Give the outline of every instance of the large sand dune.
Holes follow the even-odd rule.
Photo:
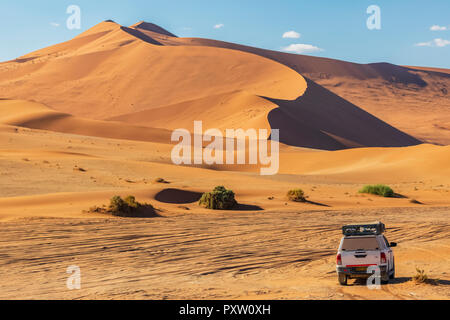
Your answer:
[[[0,65],[0,95],[4,97],[39,101],[60,112],[97,120],[110,119],[127,122],[127,124],[170,129],[191,128],[195,120],[203,120],[207,128],[272,128],[281,130],[281,142],[295,146],[331,150],[359,147],[404,146],[419,144],[420,141],[396,129],[309,80],[309,86],[299,72],[308,71],[291,65],[290,60],[297,56],[281,54],[278,59],[271,51],[237,50],[235,46],[228,45],[221,48],[213,42],[192,42],[188,39],[177,38],[167,31],[151,24],[139,23],[128,28],[107,20],[67,42],[37,51],[11,62]],[[362,71],[353,64],[343,62],[342,70],[348,70],[353,75],[359,72],[366,77],[375,77],[382,73],[382,68],[367,67]],[[415,81],[414,75],[399,71],[407,82]],[[312,62],[321,68],[329,67],[330,60],[323,67],[321,62]]]
[[[441,69],[421,67],[407,67],[384,63],[360,64],[333,59],[285,53],[267,50],[231,43],[207,39],[195,38],[182,38],[162,37],[153,31],[151,35],[166,45],[183,46],[203,46],[225,48],[251,53],[271,59],[287,66],[351,102],[359,107],[420,140],[440,144],[450,144],[450,111],[446,106],[450,105],[450,79],[448,69]],[[339,106],[339,101],[334,103]]]
[[[74,39],[61,45],[40,50],[15,61],[1,65],[0,80],[2,84],[0,95],[9,98],[24,98],[44,103],[56,110],[95,119],[103,119],[119,115],[210,96],[239,90],[246,91],[250,94],[281,99],[295,99],[305,91],[306,83],[303,77],[287,67],[264,58],[225,49],[205,48],[166,47],[149,43],[132,34],[125,32],[121,26],[111,22],[104,22]],[[59,93],[56,97],[54,91]]]

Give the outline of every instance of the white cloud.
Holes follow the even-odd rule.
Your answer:
[[[423,42],[415,44],[415,46],[422,47],[444,47],[448,45],[450,45],[450,40],[440,39],[442,38],[437,38],[435,39],[427,42]]]
[[[433,31],[443,31],[447,30],[447,27],[445,26],[434,25],[430,27],[430,30]]]
[[[416,43],[415,46],[422,47],[427,46],[431,47],[432,45],[432,41],[428,41],[430,42],[424,42]]]
[[[437,38],[439,39],[434,39],[434,44],[435,42],[436,46],[440,47],[444,47],[448,45],[450,45],[450,40],[448,40]]]
[[[309,44],[292,44],[288,46],[283,48],[283,51],[300,54],[306,53],[310,53],[323,51],[324,50],[320,48]]]
[[[222,24],[216,24],[214,27],[214,29],[220,29],[224,27],[226,25]]]
[[[301,37],[301,34],[295,31],[287,31],[289,32],[285,32],[282,37],[284,38],[297,39]]]
[[[54,27],[59,27],[60,25],[60,24],[55,22],[51,22],[50,25]]]

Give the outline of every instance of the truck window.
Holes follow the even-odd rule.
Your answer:
[[[357,251],[361,250],[364,251],[377,250],[379,249],[379,245],[377,241],[376,237],[358,237],[354,238],[344,238],[342,248],[343,251]]]

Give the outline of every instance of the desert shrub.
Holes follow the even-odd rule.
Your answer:
[[[416,272],[417,272],[413,277],[412,279],[418,284],[423,283],[427,283],[429,282],[429,278],[428,277],[425,273],[425,271],[418,268],[416,268]]]
[[[111,200],[107,211],[106,212],[117,216],[128,217],[132,217],[145,216],[149,214],[154,212],[154,208],[149,204],[142,204],[136,201],[135,196],[127,196],[124,200],[119,196],[114,196]]]
[[[169,183],[164,179],[162,178],[156,178],[154,181],[154,183],[158,183],[165,184]]]
[[[124,212],[128,210],[128,207],[124,200],[119,196],[114,196],[110,201],[109,210],[113,213],[115,213]]]
[[[235,199],[235,195],[232,190],[228,190],[222,186],[217,186],[212,192],[204,193],[199,201],[199,204],[209,209],[218,210],[227,210],[231,209],[238,204]]]
[[[304,193],[302,189],[292,189],[294,190],[290,190],[287,194],[287,196],[290,201],[297,202],[306,202],[305,194]]]
[[[367,185],[362,188],[359,192],[359,193],[363,193],[376,195],[384,197],[394,197],[395,193],[394,193],[393,189],[388,186],[379,184],[380,185]]]

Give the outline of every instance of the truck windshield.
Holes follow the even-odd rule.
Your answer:
[[[376,250],[380,249],[377,241],[375,237],[356,237],[354,238],[344,238],[343,244],[342,246],[342,250],[347,251],[354,251],[363,250],[365,251]]]

